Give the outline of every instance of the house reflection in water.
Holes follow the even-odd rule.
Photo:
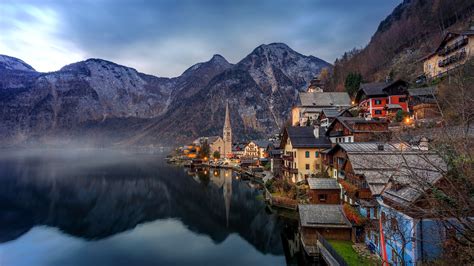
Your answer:
[[[229,169],[220,169],[205,168],[201,169],[189,169],[188,174],[192,175],[195,181],[202,183],[209,182],[208,186],[209,185],[217,186],[218,190],[222,188],[222,192],[224,200],[224,204],[226,213],[226,226],[229,227],[229,221],[230,209],[232,194],[232,185],[234,172]]]

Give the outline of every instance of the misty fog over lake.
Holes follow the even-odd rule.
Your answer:
[[[185,264],[202,265],[286,265],[281,236],[283,223],[275,215],[268,212],[263,201],[259,199],[260,192],[241,180],[229,170],[213,170],[205,176],[189,174],[187,169],[166,164],[163,153],[141,153],[116,150],[75,149],[71,150],[49,149],[33,149],[29,150],[1,150],[0,158],[0,265],[181,265]]]

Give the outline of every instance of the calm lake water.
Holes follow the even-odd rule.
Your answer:
[[[93,150],[23,150],[17,151],[5,150],[0,152],[0,266],[45,265],[254,265],[278,265],[297,264],[295,256],[294,239],[287,239],[287,235],[294,237],[288,223],[278,216],[269,212],[261,198],[261,193],[229,170],[212,170],[198,173],[188,173],[187,169],[169,165],[164,160],[164,154],[144,154],[121,151]]]

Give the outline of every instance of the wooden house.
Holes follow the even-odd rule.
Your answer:
[[[298,205],[301,239],[305,249],[309,247],[310,248],[316,246],[318,239],[318,233],[326,239],[331,240],[342,240],[349,241],[353,240],[353,232],[352,225],[345,215],[341,205],[335,204],[310,204],[308,205]]]
[[[339,184],[336,179],[332,178],[308,178],[309,191],[310,203],[315,204],[340,204],[341,189]]]
[[[327,127],[326,134],[330,140],[333,144],[339,143],[352,142],[383,141],[387,141],[390,137],[390,132],[388,128],[388,122],[385,120],[377,120],[367,119],[359,117],[344,117],[336,117],[334,121]]]
[[[355,100],[364,116],[370,118],[386,118],[388,114],[401,110],[405,112],[409,112],[408,101],[407,103],[408,95],[408,82],[401,80],[397,80],[392,82],[385,82],[365,83],[361,84],[359,89],[356,95]]]

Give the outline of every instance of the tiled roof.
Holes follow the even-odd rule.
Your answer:
[[[307,179],[310,189],[340,189],[340,188],[339,184],[335,178],[309,178]]]
[[[410,96],[431,96],[435,94],[437,90],[437,88],[435,87],[426,87],[422,88],[418,88],[408,89],[408,92]]]
[[[326,109],[322,109],[322,113],[324,113],[327,118],[334,118],[340,115],[341,112],[338,110],[334,108],[324,108]]]
[[[390,84],[386,82],[375,82],[373,83],[365,83],[361,84],[359,90],[361,90],[368,96],[386,96],[387,94],[384,90],[384,88],[388,86]]]
[[[319,204],[317,205],[298,205],[301,226],[306,227],[312,227],[335,228],[351,228],[352,226],[344,214],[341,205],[325,204]]]
[[[375,132],[389,132],[387,127],[387,130],[374,130],[376,129],[368,130],[356,130],[355,127],[356,124],[387,124],[389,123],[385,120],[376,120],[374,119],[368,120],[364,118],[358,117],[345,117],[339,116],[332,122],[328,128],[328,130],[338,121],[346,127],[349,131],[354,132],[359,132],[361,133],[366,132],[370,133]]]
[[[302,106],[326,107],[332,107],[330,106],[338,107],[343,106],[343,107],[347,106],[347,107],[351,106],[351,101],[348,93],[344,92],[299,92],[299,104]]]
[[[287,130],[288,136],[290,140],[293,147],[296,148],[327,148],[331,147],[331,143],[329,139],[325,135],[325,130],[320,127],[319,130],[319,138],[316,138],[313,131],[313,127],[289,127],[285,130]]]
[[[437,182],[443,175],[443,173],[446,169],[446,165],[442,159],[436,154],[422,151],[416,151],[413,150],[405,152],[375,152],[369,153],[365,152],[361,153],[347,153],[349,159],[355,174],[364,176],[371,190],[372,194],[377,195],[382,193],[383,196],[401,204],[412,202],[422,195],[425,190],[424,186]],[[390,189],[390,184],[393,182],[403,185],[397,190]]]

